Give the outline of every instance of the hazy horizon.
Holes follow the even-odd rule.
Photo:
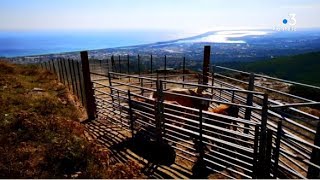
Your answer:
[[[0,31],[109,31],[119,31],[124,30],[137,31],[177,31],[187,33],[201,33],[212,30],[245,29],[271,29],[274,27],[284,27],[283,20],[286,19],[290,22],[291,17],[288,14],[295,14],[295,28],[311,28],[320,27],[320,21],[316,18],[320,16],[320,2],[316,0],[263,0],[259,1],[253,0],[244,0],[240,1],[234,0],[165,0],[159,1],[137,0],[133,1],[129,0],[110,0],[106,1],[100,0],[67,0],[69,1],[59,0],[52,1],[46,0],[1,0],[0,5],[0,14],[1,20],[0,27]]]

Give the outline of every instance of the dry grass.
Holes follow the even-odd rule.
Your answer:
[[[120,164],[114,164],[109,162],[110,156],[109,150],[103,148],[97,145],[94,141],[90,142],[86,140],[84,133],[85,127],[78,122],[83,119],[83,111],[79,110],[79,104],[74,96],[71,95],[64,85],[58,82],[55,76],[49,72],[32,65],[15,65],[0,61],[0,166],[0,177],[3,178],[138,178],[143,177],[138,166],[134,163]]]

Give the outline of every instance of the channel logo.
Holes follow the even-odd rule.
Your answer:
[[[282,23],[280,25],[276,26],[273,27],[273,30],[276,31],[296,31],[296,27],[295,27],[297,22],[296,15],[295,13],[291,13],[287,15],[289,16],[287,17],[283,19],[282,18]]]

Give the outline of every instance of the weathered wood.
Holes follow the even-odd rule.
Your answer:
[[[88,57],[88,53],[87,51],[83,51],[79,54],[81,55],[82,68],[84,83],[86,98],[86,106],[87,110],[88,120],[94,120],[96,116],[96,109],[95,100],[94,96],[93,85],[91,81],[89,63]]]
[[[58,75],[55,65],[56,63],[54,62],[57,62],[52,59],[51,61],[53,66],[53,71],[56,76],[58,76]]]
[[[121,57],[122,56],[118,55],[118,62],[119,66],[118,70],[119,68],[119,73],[123,73],[122,72],[121,68],[122,70],[121,65]]]
[[[49,59],[48,63],[48,67],[50,72],[54,72],[52,70],[51,61]]]
[[[263,100],[262,110],[261,117],[261,127],[260,138],[259,157],[258,174],[257,172],[258,176],[257,178],[268,178],[266,168],[266,161],[267,163],[266,155],[267,137],[267,128],[268,110],[268,94],[265,94]]]
[[[114,95],[112,85],[111,73],[109,72],[108,74],[109,86],[111,97],[113,103],[114,101],[114,100],[113,93]],[[114,112],[114,105],[112,105],[113,109]]]
[[[151,53],[150,60],[150,69],[152,75],[153,72],[153,57]]]
[[[83,83],[82,79],[83,80],[81,75],[82,73],[81,74],[80,64],[78,60],[76,63],[77,65],[77,69],[76,67],[78,76],[79,84],[79,90],[80,92],[82,105],[84,106],[86,105],[85,100],[85,95],[83,89]]]
[[[211,47],[209,46],[205,46],[204,48],[204,52],[203,67],[203,75],[202,79],[203,77],[202,83],[206,85],[208,84],[209,69],[210,59]]]
[[[66,60],[64,58],[63,62],[63,66],[65,73],[66,83],[69,90],[70,90],[70,84],[67,70],[66,64]]]
[[[71,81],[71,86],[73,94],[75,94],[74,83],[74,79],[72,71],[70,59],[68,59],[68,66],[69,74]]]
[[[168,79],[166,78],[167,74],[166,70],[167,72],[167,57],[165,54],[164,61],[164,80]],[[166,82],[164,85],[164,89],[166,90]]]
[[[144,87],[143,89],[144,85],[143,87],[144,82],[143,84],[143,79],[140,79],[140,86],[142,87],[141,90],[141,94],[143,97],[144,93]]]
[[[111,68],[114,73],[115,70],[115,64],[114,55],[112,55],[111,58]]]
[[[253,73],[250,74],[248,89],[246,90],[253,91],[254,91],[254,78],[255,78]],[[252,93],[248,93],[247,96],[246,105],[251,106],[253,105],[253,95]],[[248,107],[247,109],[246,107],[245,115],[245,119],[249,120],[250,122],[251,118],[251,115],[252,109]],[[245,133],[248,133],[247,129],[246,131],[245,129]],[[247,125],[246,127],[248,127]]]
[[[202,116],[203,118],[202,108],[200,108],[199,111],[199,157],[201,161],[203,161],[204,155],[204,151],[203,136],[203,120]]]
[[[59,65],[60,63],[60,67],[59,67],[62,77],[62,83],[65,84],[66,84],[65,81],[66,83],[65,78],[65,74],[64,73],[63,62],[62,64],[63,59],[61,58],[59,62],[60,62]]]
[[[130,127],[132,135],[132,139],[134,139],[134,121],[132,107],[131,93],[129,89],[128,91],[128,97],[129,111],[130,123]]]
[[[100,72],[101,74],[102,72],[102,60],[99,60]]]
[[[267,131],[266,152],[266,158],[265,167],[266,165],[265,172],[265,176],[268,180],[269,179],[271,178],[270,174],[271,172],[271,160],[272,156],[271,158],[272,148],[272,137],[273,133],[271,129],[268,129]]]
[[[258,155],[259,142],[260,128],[258,124],[255,125],[254,134],[254,139],[253,156],[253,161],[252,178],[257,178],[258,176],[258,170],[259,166],[258,162],[259,154]]]
[[[130,74],[130,64],[129,53],[127,56],[127,74]],[[129,76],[129,81],[130,83],[131,79]]]
[[[137,57],[138,65],[138,71],[139,77],[141,75],[140,62],[140,55],[138,53],[138,59]],[[140,80],[140,79],[139,78],[139,80]]]
[[[71,63],[72,65],[72,69],[74,80],[74,84],[75,92],[79,100],[81,98],[79,94],[78,86],[78,82],[76,73],[75,68],[75,61],[74,60],[70,61],[73,63]]]
[[[274,161],[273,172],[273,178],[278,178],[278,174],[279,160],[280,148],[282,133],[282,123],[281,119],[278,123],[277,132],[277,137],[275,141],[275,148],[273,153],[274,157],[273,156]]]
[[[184,83],[185,80],[185,72],[186,74],[185,67],[185,57],[183,57],[183,74],[182,79]],[[183,83],[183,87],[184,89],[184,85]]]
[[[211,85],[213,88],[214,84],[214,79],[215,69],[215,65],[213,65],[211,71],[211,75],[212,79],[211,80]],[[212,87],[211,89],[212,99],[214,96],[213,92],[214,90]]]
[[[317,168],[311,165],[310,164],[308,170],[307,174],[307,178],[312,179],[319,179],[320,177],[320,170]],[[315,164],[319,166],[320,166],[320,149],[318,148],[313,148],[311,155],[311,157],[310,162]],[[316,133],[314,140],[314,145],[318,147],[320,147],[320,122],[318,122]]]

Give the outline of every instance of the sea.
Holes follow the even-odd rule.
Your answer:
[[[175,39],[181,37],[181,33],[174,31],[120,31],[115,31],[0,31],[0,57],[13,57],[22,56],[39,55],[57,53],[85,50],[94,50],[99,49],[120,47],[144,44],[165,41]]]

